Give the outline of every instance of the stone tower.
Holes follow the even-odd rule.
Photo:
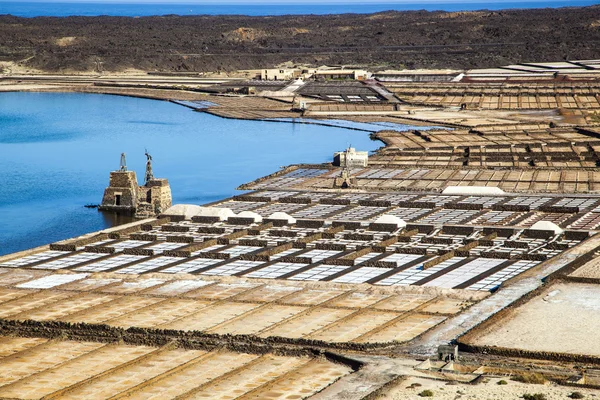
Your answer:
[[[121,165],[120,170],[111,172],[109,186],[105,190],[100,210],[131,214],[141,218],[154,217],[173,205],[170,186],[167,179],[155,178],[152,173],[152,157],[146,152],[147,161],[145,179],[145,183],[142,187],[138,185],[137,177],[135,171],[128,171],[125,162],[125,154],[121,154]]]

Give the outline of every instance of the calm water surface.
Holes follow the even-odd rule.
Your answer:
[[[120,152],[126,152],[129,169],[137,171],[138,179],[143,179],[146,147],[153,157],[155,176],[169,178],[175,203],[201,204],[234,195],[239,185],[275,171],[281,166],[300,162],[319,163],[331,160],[333,152],[345,148],[349,143],[360,150],[374,150],[383,144],[370,140],[366,132],[326,126],[272,122],[230,120],[192,111],[184,107],[167,102],[116,96],[86,94],[21,93],[1,93],[0,98],[0,255],[60,240],[111,226],[113,222],[110,217],[94,209],[85,209],[84,204],[100,202],[111,171],[119,168]]]

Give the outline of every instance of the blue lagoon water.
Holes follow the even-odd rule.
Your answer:
[[[392,10],[400,11],[413,10],[443,11],[494,10],[517,8],[532,8],[588,6],[598,4],[598,0],[523,0],[469,1],[454,2],[441,0],[421,1],[408,0],[375,2],[364,1],[360,2],[345,1],[331,2],[286,2],[263,4],[258,1],[254,4],[243,4],[221,3],[213,1],[180,1],[171,2],[146,2],[129,3],[77,2],[56,2],[0,1],[0,14],[10,14],[23,17],[54,16],[58,17],[69,16],[96,16],[100,15],[121,16],[143,16],[176,14],[177,15],[249,15],[254,16],[300,14],[316,14],[371,13]]]
[[[107,185],[110,171],[118,169],[121,152],[126,152],[129,169],[137,171],[138,179],[143,179],[146,147],[153,157],[155,176],[169,178],[175,203],[203,204],[236,194],[235,188],[241,184],[276,171],[280,166],[303,162],[318,163],[331,161],[332,153],[351,145],[362,150],[373,150],[381,146],[381,142],[373,141],[362,131],[316,125],[224,119],[192,110],[169,102],[108,95],[57,93],[1,93],[0,98],[0,255],[110,227],[114,222],[108,215],[82,206],[89,203],[98,204]]]

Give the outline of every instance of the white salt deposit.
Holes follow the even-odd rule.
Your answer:
[[[19,284],[15,287],[29,289],[47,289],[64,284],[72,282],[78,280],[86,278],[90,274],[83,273],[78,274],[58,274],[50,275],[37,279]]]

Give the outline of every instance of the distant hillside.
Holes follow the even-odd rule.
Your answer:
[[[437,12],[390,12],[368,15],[292,16],[270,17],[219,16],[115,17],[20,18],[0,15],[0,61],[18,61],[30,67],[48,71],[93,70],[100,61],[104,70],[116,71],[131,68],[153,71],[205,71],[265,68],[287,61],[317,65],[328,64],[369,64],[384,67],[432,68],[439,67],[465,68],[504,65],[517,62],[600,58],[600,6],[580,8],[464,12],[459,13]]]

